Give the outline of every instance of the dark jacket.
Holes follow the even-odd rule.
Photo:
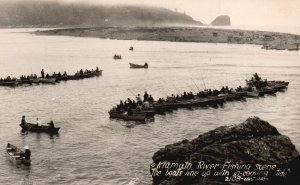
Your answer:
[[[25,152],[21,153],[20,156],[21,157],[23,157],[27,160],[29,160],[31,156],[31,151],[28,149],[26,149]]]

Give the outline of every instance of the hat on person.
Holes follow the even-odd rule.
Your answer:
[[[26,150],[30,148],[26,145],[24,148]]]

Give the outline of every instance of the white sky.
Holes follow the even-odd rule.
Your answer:
[[[295,26],[300,27],[300,0],[58,0],[56,1],[74,2],[78,2],[106,4],[115,4],[146,5],[166,7],[166,8],[173,9],[177,8],[179,12],[185,12],[196,20],[198,20],[204,23],[209,23],[216,17],[220,15],[229,15],[231,18],[232,25],[247,25],[270,26]]]

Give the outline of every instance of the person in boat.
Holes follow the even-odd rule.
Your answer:
[[[148,65],[146,61],[144,65],[146,67],[148,67]]]
[[[136,108],[137,111],[142,111],[142,110],[143,106],[142,108],[141,104],[138,104]]]
[[[238,92],[242,91],[242,87],[240,86],[235,90]]]
[[[142,101],[146,102],[148,100],[149,96],[147,92],[148,91],[145,91],[144,98],[144,100]]]
[[[138,103],[141,102],[142,102],[142,100],[140,94],[139,93],[137,97],[136,98],[136,99]]]
[[[95,71],[98,72],[99,72],[99,70],[98,66],[97,66]]]
[[[50,75],[47,73],[45,77],[48,78],[50,78]]]
[[[138,104],[133,100],[132,103],[131,108],[136,108]]]
[[[56,77],[56,73],[54,72],[52,76],[52,77]]]
[[[53,121],[52,119],[48,124],[50,128],[55,128]]]
[[[40,122],[38,117],[36,120],[36,125],[39,126],[40,126]]]
[[[21,159],[30,160],[31,156],[31,151],[28,146],[26,146],[24,147],[25,151],[19,154],[20,155],[19,159]]]
[[[44,78],[44,69],[42,69],[41,72],[41,77]]]
[[[83,70],[81,68],[79,72],[81,76],[82,74],[83,76]]]
[[[56,75],[60,78],[62,77],[60,76],[62,76],[60,72]]]
[[[182,99],[187,99],[188,97],[186,92],[184,92],[182,96]]]
[[[65,71],[64,70],[63,76],[67,76],[67,72]]]
[[[124,104],[122,100],[120,102],[120,107],[123,108],[124,106]]]
[[[153,102],[154,100],[151,94],[150,93],[148,100],[148,102]]]
[[[6,79],[7,81],[11,81],[11,77],[9,75]]]
[[[26,123],[25,116],[23,114],[21,121],[21,125],[25,125]]]
[[[132,102],[133,101],[129,98],[126,100],[128,101],[128,105],[131,106]]]
[[[127,115],[133,115],[133,113],[132,109],[129,108],[127,112]]]

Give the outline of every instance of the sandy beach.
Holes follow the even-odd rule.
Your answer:
[[[82,37],[92,37],[113,39],[122,40],[140,40],[161,41],[184,42],[194,42],[217,43],[251,44],[261,45],[263,49],[288,50],[294,51],[299,49],[300,39],[300,35],[276,32],[258,31],[235,30],[225,29],[204,28],[194,27],[146,27],[142,28],[136,27],[132,27],[128,28],[124,27],[103,27],[99,28],[77,28],[57,29],[45,31],[39,31],[35,34],[60,35]]]

